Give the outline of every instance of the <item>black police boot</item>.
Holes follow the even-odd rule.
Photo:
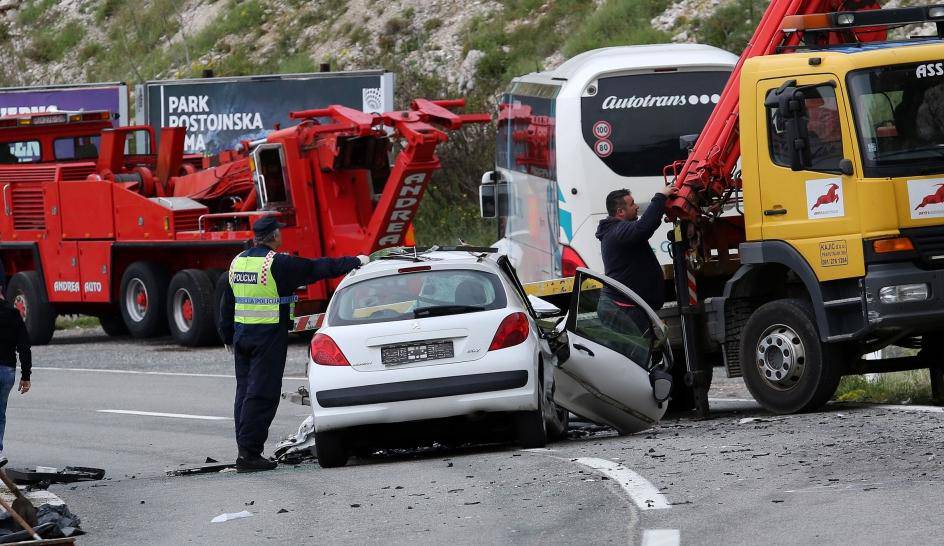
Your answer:
[[[265,458],[258,454],[250,454],[240,449],[239,455],[236,461],[236,469],[237,473],[256,472],[261,471],[274,470],[277,466],[277,462]]]

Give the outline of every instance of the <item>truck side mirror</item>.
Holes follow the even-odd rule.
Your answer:
[[[790,166],[792,171],[800,171],[809,169],[812,165],[808,125],[809,120],[803,91],[794,87],[788,87],[780,94],[778,107],[783,117],[785,134],[791,155],[790,160]]]

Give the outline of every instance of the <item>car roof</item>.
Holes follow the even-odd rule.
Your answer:
[[[342,281],[339,287],[370,278],[380,277],[396,272],[401,269],[422,266],[429,266],[433,269],[450,269],[454,268],[483,269],[498,271],[498,260],[503,254],[492,252],[449,251],[434,251],[422,252],[418,254],[419,260],[413,261],[411,253],[404,254],[405,259],[399,259],[387,257],[378,258],[347,275]]]

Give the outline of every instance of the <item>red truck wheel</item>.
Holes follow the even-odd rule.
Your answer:
[[[157,264],[146,262],[136,262],[131,264],[123,274],[120,286],[120,306],[121,314],[130,334],[137,338],[155,337],[165,333],[167,327],[165,302],[168,284],[166,271]]]
[[[19,311],[24,320],[29,336],[31,344],[35,346],[48,344],[52,338],[55,328],[56,311],[45,296],[42,279],[38,273],[34,271],[17,272],[11,279],[7,293],[7,298]]]
[[[179,272],[173,277],[168,288],[167,305],[168,326],[174,339],[178,344],[186,346],[199,346],[213,344],[216,340],[216,329],[213,314],[213,282],[206,271],[195,269],[187,269]]]

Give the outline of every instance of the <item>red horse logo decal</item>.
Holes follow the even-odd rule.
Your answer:
[[[822,205],[838,202],[840,198],[838,194],[839,186],[833,183],[828,185],[827,192],[823,195],[819,196],[811,209],[812,211]]]
[[[916,206],[915,210],[920,209],[928,205],[935,204],[939,204],[944,203],[944,184],[935,184],[939,187],[936,192],[930,195],[925,196],[922,200],[921,203]]]

